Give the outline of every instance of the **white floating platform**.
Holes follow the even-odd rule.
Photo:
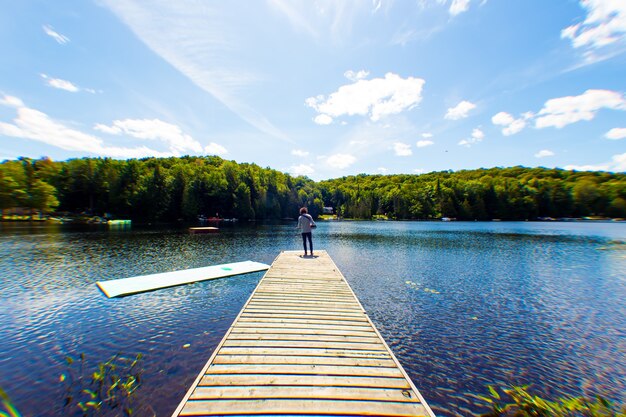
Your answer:
[[[132,294],[191,283],[242,274],[267,270],[270,266],[266,264],[250,261],[239,262],[185,270],[133,277],[121,279],[96,282],[97,285],[108,298]]]

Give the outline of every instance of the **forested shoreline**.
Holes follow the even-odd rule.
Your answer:
[[[199,157],[181,157],[116,160],[108,158],[87,158],[56,161],[47,158],[35,159],[24,158],[0,163],[0,208],[4,213],[19,210],[37,214],[69,213],[129,219],[142,222],[194,221],[200,215],[243,219],[279,219],[296,217],[299,206],[307,206],[314,216],[321,214],[323,207],[333,207],[335,214],[345,218],[369,219],[380,216],[391,219],[431,220],[446,217],[461,220],[531,220],[539,218],[574,218],[590,216],[626,218],[626,174],[621,173],[568,171],[559,169],[517,167],[435,172],[418,175],[356,175],[317,182],[305,177],[294,177],[276,170],[246,163],[238,163],[213,156]]]

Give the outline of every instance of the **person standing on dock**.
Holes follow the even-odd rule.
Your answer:
[[[302,207],[300,210],[300,215],[298,219],[298,223],[297,228],[301,230],[302,237],[303,241],[304,251],[304,256],[307,256],[307,240],[308,240],[310,251],[310,256],[313,256],[312,230],[316,225],[311,215],[309,215],[306,207]]]

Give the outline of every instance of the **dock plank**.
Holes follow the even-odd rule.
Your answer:
[[[172,416],[269,415],[383,416],[414,416],[435,417],[432,412],[372,323],[336,265],[325,251],[319,251],[314,258],[300,256],[299,252],[282,252],[273,263]]]
[[[315,414],[353,416],[409,416],[413,415],[428,416],[426,409],[421,403],[400,403],[365,401],[347,401],[292,399],[263,399],[257,400],[191,401],[187,402],[180,415],[185,416],[200,415],[204,416],[217,415],[250,415],[259,414],[261,409],[263,414],[300,414],[304,410],[309,414]]]

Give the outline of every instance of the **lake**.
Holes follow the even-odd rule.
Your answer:
[[[469,416],[482,411],[473,395],[486,395],[488,385],[532,384],[531,392],[547,396],[601,394],[620,403],[626,400],[626,224],[606,222],[535,223],[531,222],[319,222],[314,234],[314,248],[328,250],[386,341],[438,416]],[[143,352],[143,377],[136,401],[139,416],[170,416],[260,280],[262,272],[167,289],[116,299],[108,299],[95,287],[97,281],[247,260],[271,263],[281,250],[301,249],[301,240],[293,221],[273,224],[250,223],[223,226],[219,234],[191,235],[184,228],[138,227],[117,230],[99,226],[4,224],[0,226],[0,385],[24,416],[51,416],[72,415],[63,405],[65,389],[58,376],[68,371],[64,357],[84,354],[90,367],[119,352],[130,357]]]

